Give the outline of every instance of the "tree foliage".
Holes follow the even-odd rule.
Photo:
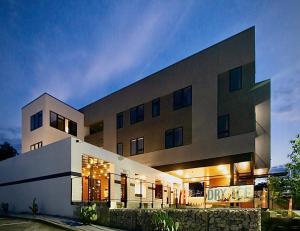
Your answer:
[[[18,154],[15,148],[10,145],[9,143],[5,142],[2,144],[0,144],[0,161],[16,156]]]
[[[291,161],[287,164],[287,168],[288,168],[290,172],[290,176],[288,180],[289,182],[289,189],[292,196],[296,196],[300,194],[300,136],[299,133],[296,137],[296,139],[290,141],[290,142],[292,146],[292,153],[288,155]]]

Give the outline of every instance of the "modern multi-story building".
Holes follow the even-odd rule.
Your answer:
[[[172,186],[169,191],[160,186],[162,182],[152,179],[152,186],[147,188],[155,191],[155,198],[163,198],[164,191],[168,195],[166,200],[169,204],[175,189],[179,191],[175,198],[178,203],[196,206],[204,206],[234,202],[241,202],[239,206],[252,208],[253,202],[228,199],[217,192],[220,188],[226,186],[234,191],[234,186],[252,185],[252,194],[255,177],[265,176],[270,166],[270,80],[256,83],[255,78],[255,29],[252,27],[244,31],[180,61],[78,110],[45,93],[22,108],[22,152],[26,155],[34,150],[72,136],[77,138],[78,142],[88,143],[119,155],[119,159],[128,158],[142,164],[147,169],[151,167],[174,176],[170,181],[178,186]],[[92,160],[86,148],[82,158],[81,169],[78,175],[82,178],[80,194],[83,201],[107,196],[103,190],[108,190],[111,197],[110,189],[94,189],[97,185],[89,180],[95,177],[91,171],[91,164],[100,163],[101,159]],[[114,182],[123,185],[122,180],[126,173],[122,171],[122,164],[119,162],[121,179]],[[127,192],[127,184],[121,189],[123,197]],[[72,150],[76,146],[71,138]],[[97,180],[101,181],[101,169]],[[144,196],[141,191],[140,197]]]

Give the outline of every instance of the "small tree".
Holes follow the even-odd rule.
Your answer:
[[[36,198],[34,198],[32,204],[32,206],[29,206],[29,208],[34,216],[35,215],[38,213],[38,204],[36,202]]]
[[[18,154],[15,148],[11,146],[8,142],[4,142],[4,143],[0,145],[0,161],[16,156]]]
[[[299,133],[296,137],[296,139],[290,141],[290,142],[292,145],[292,152],[288,156],[290,159],[290,163],[287,164],[287,168],[288,168],[290,172],[290,176],[288,179],[288,189],[293,200],[294,201],[296,201],[300,194],[300,135]]]

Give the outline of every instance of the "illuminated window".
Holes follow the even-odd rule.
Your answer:
[[[43,121],[43,115],[42,111],[39,112],[31,116],[30,123],[31,123],[30,128],[31,126],[31,131],[32,131],[38,128],[42,127]]]
[[[238,90],[242,88],[242,66],[235,68],[229,71],[229,91],[234,91]]]
[[[30,150],[35,150],[41,148],[43,145],[42,141],[39,142],[34,144],[30,146]]]

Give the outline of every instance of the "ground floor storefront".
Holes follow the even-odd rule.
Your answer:
[[[0,162],[0,203],[7,203],[11,212],[30,212],[28,208],[35,197],[39,207],[39,212],[46,214],[57,215],[72,217],[79,205],[94,203],[103,205],[111,209],[124,208],[132,209],[141,208],[195,208],[230,207],[247,208],[266,207],[266,194],[265,188],[261,187],[259,193],[255,188],[255,179],[264,175],[256,173],[252,166],[252,162],[248,160],[242,160],[231,163],[211,163],[205,166],[199,164],[192,166],[177,166],[173,169],[158,170],[74,138],[69,138],[7,160]]]

